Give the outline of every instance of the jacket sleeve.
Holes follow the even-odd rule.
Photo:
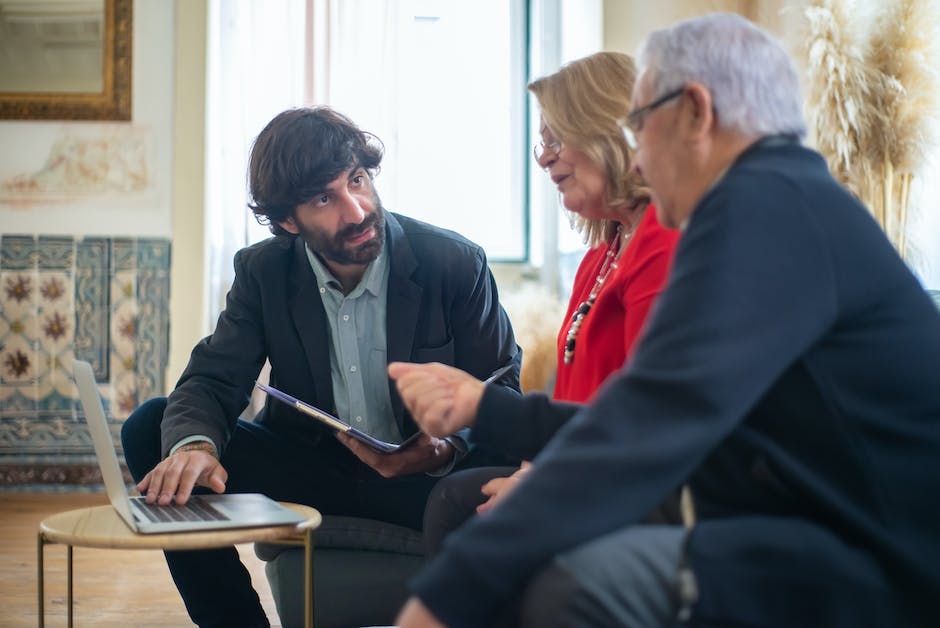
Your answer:
[[[235,278],[226,300],[226,307],[220,316],[213,334],[200,341],[192,351],[189,363],[169,397],[162,425],[161,451],[165,457],[171,448],[182,439],[194,435],[208,436],[212,440],[221,456],[232,433],[238,417],[247,405],[254,380],[260,371],[266,354],[259,288],[251,272],[248,251],[244,250],[235,255]]]
[[[553,401],[546,394],[534,393],[522,395],[498,386],[487,386],[482,397],[475,422],[470,431],[470,438],[476,443],[512,458],[531,459],[543,448],[563,424],[575,414],[581,406],[577,404]]]
[[[472,279],[461,286],[459,292],[455,294],[452,308],[455,366],[482,379],[502,366],[513,364],[512,368],[495,383],[487,387],[499,390],[512,397],[519,398],[522,351],[516,343],[511,323],[499,300],[497,285],[481,249],[476,248],[472,258],[473,274],[467,273]],[[467,442],[468,450],[474,449],[478,443],[472,430],[462,430],[457,434]],[[502,426],[509,430],[515,429],[515,417],[503,415]]]
[[[461,292],[455,295],[452,308],[452,315],[456,360],[460,368],[483,378],[502,366],[512,363],[516,366],[499,379],[499,385],[516,391],[520,391],[519,376],[521,365],[521,350],[516,344],[512,326],[507,314],[500,303],[497,286],[482,249],[477,248],[473,257],[473,279],[461,287]],[[465,363],[470,369],[460,365]]]

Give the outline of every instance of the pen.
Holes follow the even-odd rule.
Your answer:
[[[513,364],[511,363],[496,370],[487,378],[484,381],[485,384],[493,383],[512,368]]]

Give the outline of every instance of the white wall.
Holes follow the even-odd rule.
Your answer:
[[[0,193],[0,232],[5,234],[82,235],[171,237],[171,174],[173,87],[174,4],[160,0],[135,0],[133,22],[132,122],[0,121],[0,183],[17,176],[34,174],[46,168],[47,159],[59,139],[66,137],[94,140],[116,136],[141,138],[146,160],[148,184],[142,191],[126,194],[56,195],[48,194],[38,198],[21,197],[12,202],[10,196]]]

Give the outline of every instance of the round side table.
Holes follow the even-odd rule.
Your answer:
[[[46,544],[63,544],[67,546],[67,621],[69,628],[73,627],[73,546],[108,549],[139,549],[182,550],[209,549],[253,542],[281,543],[305,547],[305,626],[309,628],[313,626],[313,533],[321,522],[321,514],[313,507],[283,502],[283,505],[301,514],[306,520],[301,524],[208,531],[161,534],[137,534],[129,528],[111,505],[84,508],[58,513],[40,521],[38,537],[38,577],[39,627],[44,627],[44,549]]]

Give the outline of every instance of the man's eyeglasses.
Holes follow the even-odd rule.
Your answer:
[[[637,108],[629,112],[626,117],[627,125],[636,132],[642,130],[646,116],[653,111],[670,101],[682,95],[685,89],[683,86],[669,92],[647,104]]]
[[[540,162],[547,151],[555,155],[559,153],[562,147],[561,142],[557,140],[553,140],[546,144],[543,140],[533,146],[533,154],[536,161]]]

